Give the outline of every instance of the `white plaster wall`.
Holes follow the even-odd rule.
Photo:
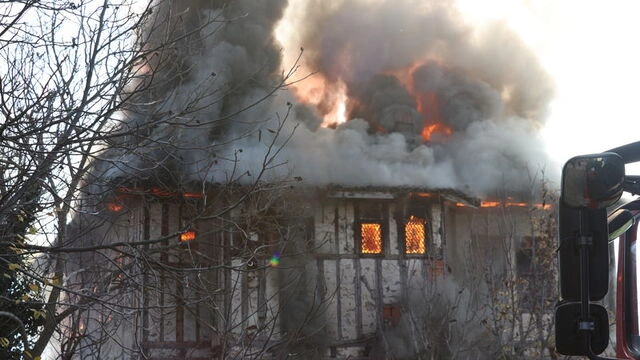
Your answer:
[[[335,217],[335,203],[328,201],[321,206],[315,208],[314,217],[315,224],[314,245],[314,251],[318,254],[329,254],[337,252],[337,244],[335,236],[335,225],[334,221]]]
[[[356,339],[356,282],[355,269],[354,265],[356,260],[340,260],[341,272],[340,283],[341,307],[341,311],[340,315],[342,320],[341,328],[342,336],[342,340],[347,339]]]
[[[353,224],[354,216],[354,210],[352,204],[348,202],[341,202],[338,204],[339,214],[339,232],[338,237],[339,249],[339,253],[348,254],[355,254],[354,241],[354,228]]]
[[[431,222],[430,226],[431,230],[431,245],[437,248],[432,250],[440,252],[443,246],[443,241],[441,233],[442,221],[442,212],[440,203],[436,203],[431,206]],[[431,249],[427,248],[427,252],[431,251]]]
[[[271,334],[271,340],[276,340],[280,339],[280,316],[287,316],[286,312],[280,314],[280,289],[278,279],[277,269],[269,267],[265,271],[266,282],[265,280],[266,315],[265,322],[270,330],[266,332]]]
[[[424,268],[425,263],[424,259],[414,258],[410,258],[405,261],[407,269],[407,281],[408,285],[415,284],[419,284],[425,280],[425,273],[428,269]]]
[[[242,320],[242,283],[242,271],[230,270],[231,282],[231,288],[224,290],[231,294],[231,305],[230,328],[235,329],[233,333],[241,333],[245,327],[241,326]],[[232,269],[241,268],[244,263],[243,259],[234,258],[231,262]]]
[[[401,302],[401,295],[400,266],[397,260],[382,260],[382,274],[383,282],[381,287],[383,296],[382,303],[385,304],[395,304]]]
[[[246,300],[247,304],[247,313],[245,318],[241,319],[243,324],[238,329],[256,329],[260,328],[258,316],[259,300],[258,298],[261,279],[260,278],[260,271],[249,271],[247,274],[247,296]],[[260,267],[264,266],[261,261],[257,260]]]
[[[326,323],[326,333],[329,338],[335,340],[339,340],[338,331],[338,298],[341,302],[341,287],[338,283],[335,268],[336,270],[336,265],[341,266],[341,260],[324,260],[324,268],[323,277],[325,285],[325,291],[326,317],[328,320]]]
[[[376,330],[377,316],[378,309],[377,305],[378,289],[379,284],[376,278],[376,259],[364,259],[354,260],[358,262],[361,268],[361,277],[360,281],[361,293],[361,298],[360,300],[361,308],[355,308],[351,310],[355,312],[360,312],[362,319],[362,323],[361,334],[375,334]],[[356,338],[358,334],[353,334],[352,338]]]

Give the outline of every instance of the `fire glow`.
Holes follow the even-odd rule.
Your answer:
[[[347,86],[342,80],[338,79],[332,83],[322,73],[317,73],[302,81],[297,83],[293,86],[295,95],[300,102],[314,107],[323,118],[322,126],[331,127],[345,122],[352,117],[352,110],[358,107],[359,101],[356,97],[349,97]],[[413,64],[409,68],[384,74],[396,79],[413,98],[415,109],[422,117],[422,129],[419,133],[425,142],[434,141],[435,136],[439,134],[438,141],[453,134],[453,130],[443,121],[439,96],[436,91],[416,91],[412,81],[408,80],[419,64]],[[366,120],[376,132],[389,132],[384,126],[367,118]]]
[[[118,195],[114,197],[110,200],[111,201],[106,202],[105,206],[108,211],[113,212],[121,212],[124,208],[124,196],[122,195]]]
[[[176,43],[176,50],[157,61],[193,64],[184,70],[189,82],[170,84],[156,95],[160,98],[185,100],[194,94],[221,94],[225,105],[201,106],[194,114],[168,115],[171,126],[149,127],[149,147],[122,157],[115,148],[107,152],[107,160],[127,159],[130,169],[147,169],[148,164],[168,162],[183,181],[215,183],[231,175],[264,173],[264,182],[275,182],[291,175],[311,186],[403,186],[430,189],[450,188],[483,195],[506,183],[510,194],[532,176],[526,172],[541,163],[543,155],[535,133],[545,116],[552,85],[534,55],[501,24],[482,33],[462,22],[447,2],[425,3],[380,1],[328,1],[324,2],[298,1],[279,1],[264,9],[261,2],[239,2],[237,10],[245,8],[235,25],[213,37]],[[207,200],[199,193],[182,193],[180,188],[127,188],[131,195]],[[283,165],[265,170],[258,159],[269,141],[282,149],[276,155]],[[218,9],[218,2],[198,2],[188,14],[190,27],[205,19],[199,11]],[[224,131],[212,131],[197,119],[227,119]],[[175,153],[169,159],[152,147],[166,140]],[[133,129],[147,117],[141,113],[122,124]],[[265,96],[265,101],[255,101],[263,95],[272,94],[275,83],[280,84],[283,96]],[[236,139],[245,150],[232,160]],[[108,174],[116,178],[128,175],[118,168]],[[238,177],[238,183],[251,183],[251,175]],[[280,116],[287,105],[291,111],[281,123]],[[139,145],[132,137],[126,148],[136,149]],[[159,175],[153,166],[147,170],[151,179]],[[189,110],[189,103],[176,103],[177,108]],[[256,31],[235,33],[246,26]],[[201,81],[200,74],[213,74]],[[189,29],[198,35],[202,28]],[[283,131],[271,132],[279,125]]]
[[[448,136],[452,134],[452,130],[443,123],[441,115],[440,104],[439,98],[436,92],[425,92],[416,95],[417,105],[417,111],[423,115],[424,127],[421,134],[423,139],[429,142],[434,134],[439,133]]]
[[[182,232],[180,235],[180,242],[187,242],[192,241],[196,239],[196,232],[192,230],[190,230],[188,231]]]
[[[117,202],[113,201],[115,202],[108,202],[106,205],[106,207],[109,211],[114,212],[119,212],[123,210],[123,206],[121,203]]]
[[[414,216],[411,216],[405,225],[405,250],[406,254],[425,254],[426,250],[425,239],[425,220]]]
[[[361,226],[361,252],[364,254],[382,254],[382,228],[380,224],[376,223],[362,223]]]
[[[479,204],[481,208],[492,208],[509,207],[532,208],[544,210],[550,210],[554,208],[551,204],[539,203],[516,202],[512,201],[483,201]],[[461,203],[456,203],[456,207],[468,207],[468,205]]]

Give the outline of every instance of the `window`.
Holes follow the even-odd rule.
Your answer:
[[[405,249],[405,254],[426,254],[426,222],[424,219],[411,215],[404,225]]]
[[[521,242],[518,250],[516,253],[516,267],[518,276],[528,278],[533,275],[533,269],[534,261],[533,263],[534,251],[534,238],[530,237],[524,237]]]
[[[196,239],[196,232],[193,230],[188,230],[181,233],[180,234],[179,238],[180,242],[187,242],[192,241]]]
[[[429,255],[438,259],[439,254],[430,237],[430,226],[429,222],[431,218],[430,208],[433,204],[421,197],[413,197],[408,200],[399,210],[396,214],[400,251],[406,255],[411,255],[415,256],[419,255],[426,256],[429,249]]]
[[[382,254],[382,224],[376,223],[361,223],[360,227],[361,235],[361,253],[366,254]]]
[[[388,221],[387,212],[387,207],[385,203],[367,201],[357,202],[354,209],[355,221],[355,225],[354,234],[356,242],[356,248],[358,252],[363,255],[383,255],[387,233],[386,225]]]

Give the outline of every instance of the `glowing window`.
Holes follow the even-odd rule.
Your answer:
[[[190,231],[186,231],[180,234],[180,240],[181,242],[185,242],[192,241],[196,239],[196,232],[192,230],[188,230]]]
[[[414,216],[411,216],[408,220],[405,225],[405,254],[426,254],[426,241],[425,220]]]
[[[382,254],[382,225],[379,223],[361,223],[360,229],[361,235],[361,253],[366,254]]]

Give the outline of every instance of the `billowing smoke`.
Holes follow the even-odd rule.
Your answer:
[[[501,187],[517,191],[547,162],[543,144],[536,133],[544,121],[553,89],[549,78],[533,54],[517,36],[502,24],[477,30],[466,24],[449,1],[321,0],[275,0],[191,1],[166,2],[154,15],[155,23],[148,27],[149,41],[145,46],[150,48],[171,37],[179,41],[157,54],[146,71],[154,76],[141,82],[151,89],[124,114],[122,131],[135,130],[135,134],[113,144],[104,157],[111,159],[107,172],[109,178],[132,175],[161,177],[174,184],[186,181],[250,182],[259,175],[268,182],[296,175],[309,185],[382,186],[405,186],[466,189],[482,195]],[[291,66],[297,69],[290,77]]]

